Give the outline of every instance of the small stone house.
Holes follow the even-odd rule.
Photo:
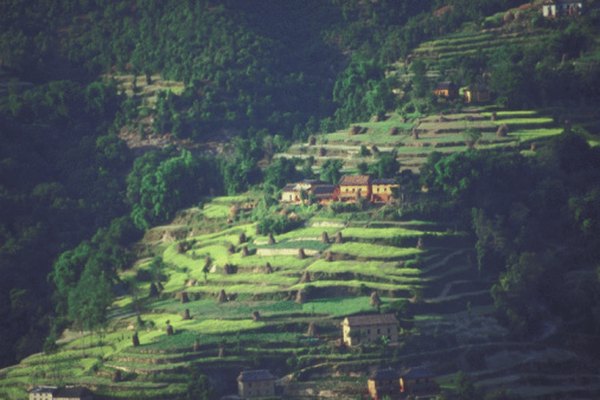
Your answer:
[[[355,201],[360,198],[365,198],[370,199],[371,193],[371,177],[368,175],[343,175],[339,183],[339,192],[338,196],[341,201]]]
[[[300,204],[306,199],[308,194],[314,192],[318,187],[323,186],[328,186],[322,182],[318,180],[313,180],[308,179],[298,182],[294,183],[286,184],[282,190],[281,198],[281,202],[285,203],[296,204]]]
[[[372,203],[387,203],[393,199],[393,193],[394,189],[401,187],[394,179],[375,179],[372,182],[372,184],[371,193],[372,191],[371,200]]]
[[[373,314],[369,315],[362,315],[346,317],[342,323],[342,328],[343,342],[349,346],[355,346],[361,344],[375,343],[383,337],[386,337],[390,342],[394,343],[398,341],[398,328],[399,323],[394,314]]]
[[[457,85],[452,82],[441,82],[436,85],[432,93],[436,96],[444,98],[451,99],[457,98],[459,93]]]
[[[583,10],[583,1],[571,0],[547,0],[542,6],[542,15],[546,18],[557,18],[563,16],[577,16],[582,14]]]
[[[403,395],[408,396],[414,396],[420,399],[426,400],[430,399],[434,400],[440,391],[439,386],[434,379],[434,374],[428,369],[424,367],[416,367],[403,371],[400,375],[400,390]]]
[[[281,197],[281,202],[288,203],[297,204],[301,202],[301,191],[297,189],[295,184],[286,184],[282,190]]]
[[[467,87],[464,91],[464,101],[467,103],[483,103],[488,102],[492,99],[490,89],[485,85],[472,85]]]
[[[58,389],[57,387],[49,386],[36,386],[29,390],[28,395],[29,393],[29,400],[52,400],[54,395]]]
[[[380,400],[386,397],[392,399],[398,399],[400,394],[399,375],[397,371],[391,368],[384,368],[386,369],[379,368],[372,374],[370,376],[368,380],[368,389],[371,399],[376,400]]]
[[[86,388],[72,386],[61,388],[46,386],[39,386],[29,390],[29,400],[92,400],[94,395]]]
[[[275,396],[275,382],[276,378],[267,370],[251,370],[249,371],[242,371],[237,379],[238,385],[238,393],[241,398],[246,399]]]

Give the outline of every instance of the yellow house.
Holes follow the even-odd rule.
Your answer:
[[[343,342],[349,346],[355,346],[361,344],[366,344],[375,343],[383,337],[393,343],[398,342],[398,321],[394,314],[371,314],[369,315],[363,315],[346,317],[342,323]]]
[[[399,375],[397,371],[391,368],[380,369],[375,371],[368,379],[368,389],[371,399],[376,400],[380,400],[386,397],[392,399],[397,399],[400,393]]]
[[[371,202],[376,203],[386,203],[393,199],[393,191],[401,186],[393,179],[375,179],[372,181],[371,196]]]
[[[242,371],[237,379],[238,385],[238,393],[241,398],[245,399],[267,397],[273,397],[275,394],[275,382],[276,378],[267,370],[251,370],[249,371]]]
[[[281,198],[281,202],[288,203],[299,204],[301,201],[301,190],[297,189],[296,184],[288,184],[282,189]]]
[[[433,91],[434,95],[440,97],[451,99],[458,97],[458,89],[457,85],[452,82],[441,82],[437,84]]]
[[[29,390],[29,400],[52,400],[55,392],[56,393],[59,388],[48,386],[38,386]]]
[[[368,175],[344,175],[339,182],[339,194],[338,196],[340,201],[354,201],[360,198],[365,198],[370,199],[371,193],[371,177]]]

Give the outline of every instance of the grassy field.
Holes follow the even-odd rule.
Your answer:
[[[329,250],[334,253],[340,253],[362,258],[383,259],[389,259],[414,256],[421,253],[423,251],[413,248],[400,248],[391,246],[379,245],[367,243],[362,243],[349,242],[341,244],[335,244],[331,246]]]

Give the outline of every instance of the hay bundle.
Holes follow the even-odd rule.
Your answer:
[[[193,348],[191,349],[195,352],[201,351],[200,350],[200,341],[197,337],[194,341]]]
[[[139,337],[137,332],[135,332],[132,337],[132,343],[134,347],[136,347],[140,345]]]
[[[299,248],[298,251],[298,258],[301,259],[305,259],[306,257],[306,256],[305,252],[303,248]]]
[[[223,303],[228,301],[226,293],[224,289],[223,290],[222,288],[217,297],[217,301],[220,303]]]
[[[224,273],[227,275],[231,275],[237,273],[237,268],[235,265],[228,263],[224,265]]]
[[[372,151],[373,155],[378,155],[380,152],[377,146],[375,145],[374,144],[371,148],[371,153]]]
[[[381,306],[382,302],[379,296],[377,291],[373,291],[370,297],[370,304],[371,306],[379,308]]]
[[[238,205],[234,205],[230,207],[229,212],[229,219],[234,220],[238,216],[240,209]]]
[[[324,231],[321,236],[321,242],[325,244],[329,244],[330,240],[329,239],[328,233],[325,231]]]
[[[276,244],[276,241],[272,233],[269,233],[268,236],[268,243],[269,245],[273,245]]]
[[[362,127],[357,125],[355,125],[351,127],[349,131],[350,135],[356,135],[361,134],[362,130]]]
[[[242,257],[247,257],[249,255],[249,251],[247,246],[243,246],[245,247],[242,247]]]
[[[535,152],[537,149],[537,144],[534,142],[532,142],[530,146],[530,151]]]
[[[399,134],[400,133],[400,129],[397,127],[393,127],[391,128],[390,129],[389,133],[391,136],[395,136]]]
[[[187,303],[189,302],[189,298],[187,292],[178,292],[176,296],[180,301],[182,303]]]
[[[197,282],[197,280],[192,278],[192,279],[187,280],[186,283],[186,287],[188,287],[195,286]]]
[[[320,147],[319,150],[319,156],[323,157],[327,155],[327,151],[324,147]]]
[[[273,269],[270,263],[268,261],[265,265],[264,270],[265,268],[265,273],[269,274],[273,273]]]
[[[260,315],[259,311],[253,311],[251,315],[252,316],[252,320],[256,322],[260,320]]]
[[[112,376],[112,382],[121,382],[122,380],[122,371],[117,369],[118,370],[115,370]]]
[[[246,242],[247,240],[247,238],[244,232],[240,233],[238,240],[240,245],[241,244],[242,244]]]
[[[165,322],[167,323],[166,332],[168,336],[172,336],[174,334],[174,330],[172,324],[171,326],[170,321]]]
[[[191,319],[190,310],[186,308],[183,313],[182,318],[185,320],[189,320]]]
[[[493,111],[495,112],[492,112],[490,119],[492,121],[496,121],[497,119],[497,112]]]
[[[149,293],[149,297],[157,297],[159,293],[158,290],[158,289],[154,282],[152,282],[150,286]]]
[[[417,243],[416,248],[420,250],[424,249],[424,241],[423,237],[419,237]]]
[[[315,323],[314,322],[310,322],[308,326],[307,332],[307,336],[312,337],[316,337],[317,335],[317,328]]]
[[[300,280],[300,283],[307,283],[311,282],[311,278],[310,273],[309,271],[304,271],[304,272]]]
[[[298,291],[295,298],[295,302],[298,304],[302,304],[306,302],[306,292],[302,289]]]
[[[515,20],[515,16],[512,11],[508,11],[504,14],[503,19],[503,21],[506,25],[514,20]]]
[[[219,345],[218,356],[219,358],[223,358],[225,355],[225,344],[221,344]]]
[[[329,262],[333,261],[333,255],[331,251],[327,251],[324,253],[324,257],[325,261]]]
[[[308,145],[311,146],[317,145],[316,144],[316,137],[314,136],[310,136],[308,141]]]
[[[235,252],[235,246],[232,244],[229,245],[227,250],[229,254],[234,254]]]
[[[496,132],[496,136],[499,137],[505,137],[508,135],[509,129],[508,125],[507,124],[503,124],[499,126]]]
[[[335,238],[335,243],[338,244],[342,244],[344,241],[341,231],[338,231]]]

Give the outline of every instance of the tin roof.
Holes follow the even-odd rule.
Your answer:
[[[369,185],[371,181],[371,177],[368,175],[344,175],[340,180],[339,184],[342,185],[358,186]]]
[[[366,315],[361,315],[345,317],[347,321],[350,326],[356,326],[379,325],[385,325],[398,324],[398,320],[394,314],[370,314]]]
[[[250,370],[248,371],[242,371],[238,377],[237,380],[241,382],[251,382],[260,381],[275,380],[276,378],[271,374],[269,370]]]

